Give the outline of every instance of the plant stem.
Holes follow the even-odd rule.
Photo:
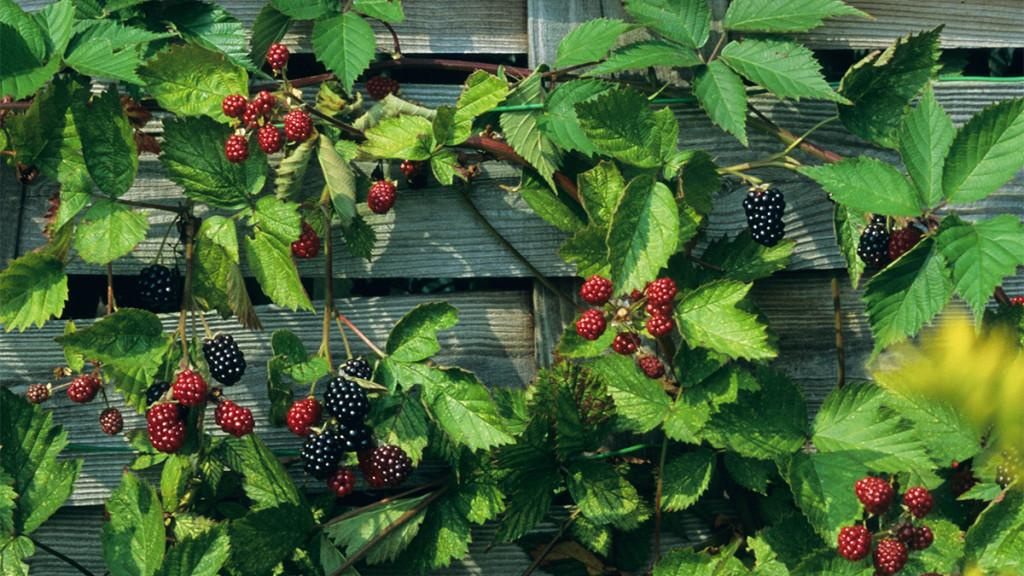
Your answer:
[[[350,359],[353,357],[348,339],[344,327],[339,318],[335,316],[336,325],[338,326],[339,332],[341,336],[343,345],[346,355],[346,359]]]
[[[97,576],[81,564],[68,556],[44,544],[35,538],[30,536],[27,537],[38,547],[50,554],[66,563],[77,570],[82,574],[89,576]]]
[[[186,212],[183,216],[183,228],[185,239],[185,275],[179,319],[178,329],[183,355],[179,366],[183,369],[188,368],[189,360],[186,327],[186,316],[191,304],[191,295],[193,271],[193,255],[195,228],[195,219],[191,214]]]
[[[1001,286],[997,286],[994,291],[994,298],[1001,304],[1005,306],[1013,306],[1010,298],[1003,288]]]
[[[333,367],[330,346],[331,319],[334,307],[333,296],[333,264],[332,237],[330,225],[330,207],[321,201],[321,210],[325,218],[324,249],[325,267],[325,291],[324,314],[322,324],[322,338],[319,353],[326,359],[329,371],[333,373]],[[326,202],[330,202],[329,197]]]
[[[387,357],[385,352],[384,352],[378,347],[345,316],[339,311],[336,308],[334,312],[339,321],[340,320],[360,338],[373,352],[381,358]]]
[[[364,132],[351,125],[341,121],[326,114],[317,109],[313,105],[303,102],[303,108],[310,114],[317,117],[349,134],[360,141],[365,139]]]
[[[113,282],[112,263],[108,262],[106,266],[107,288],[106,316],[112,315],[115,309],[113,286]]]
[[[490,153],[495,158],[526,167],[530,166],[529,162],[508,145],[495,139],[479,135],[472,135],[461,146],[470,147]],[[571,179],[563,173],[555,171],[553,177],[557,184],[576,201],[580,201],[578,189]]]
[[[802,137],[798,137],[791,132],[782,128],[777,125],[755,107],[749,107],[756,116],[755,118],[750,118],[750,124],[756,128],[774,136],[786,144],[792,144],[796,143],[801,150],[828,163],[836,163],[844,160],[843,156],[816,146]]]
[[[393,496],[383,498],[366,506],[351,510],[333,518],[322,525],[325,527],[346,520],[368,511],[394,502],[420,492],[439,488],[447,483],[448,479],[440,479],[429,483],[411,488]]]
[[[551,551],[567,530],[577,518],[580,513],[579,509],[573,511],[569,518],[562,525],[551,540],[550,540],[529,566],[520,576],[530,576],[539,566],[544,559]]]
[[[831,286],[834,308],[834,318],[835,344],[837,359],[837,387],[842,388],[845,384],[846,377],[844,341],[842,327],[841,295],[838,277],[834,276],[831,281]]]
[[[388,30],[392,37],[393,43],[393,54],[400,58],[401,56],[401,48],[398,34],[392,26],[386,21],[376,18],[370,18],[380,24]]]
[[[160,210],[170,212],[181,215],[185,213],[186,209],[182,206],[174,206],[163,204],[145,202],[129,200],[121,198],[113,199],[107,196],[98,194],[93,194],[92,196],[99,199],[112,200],[116,203],[131,207],[146,209]]]

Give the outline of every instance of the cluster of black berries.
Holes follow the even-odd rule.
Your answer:
[[[780,190],[763,186],[755,186],[750,189],[743,202],[743,206],[752,237],[758,243],[769,247],[777,244],[785,235],[783,217],[786,205],[783,194]]]
[[[862,232],[858,243],[857,254],[866,265],[879,268],[883,267],[897,259],[916,245],[922,237],[921,231],[914,224],[909,224],[901,228],[891,229],[889,221],[886,217],[876,215]]]
[[[892,521],[889,529],[878,531],[875,535],[863,524],[843,527],[838,534],[837,545],[839,555],[851,561],[859,561],[871,554],[876,575],[888,576],[900,572],[908,561],[908,551],[919,551],[929,548],[934,540],[934,534],[929,527],[918,522],[929,514],[933,506],[932,494],[924,487],[911,487],[903,494],[903,506],[899,516]],[[892,485],[884,479],[876,477],[865,477],[855,483],[854,490],[868,515],[882,517],[889,513],[895,494]]]
[[[315,397],[308,397],[294,402],[288,411],[286,419],[289,429],[295,434],[307,437],[300,453],[306,472],[312,476],[326,481],[330,489],[338,496],[345,496],[353,490],[356,476],[348,469],[341,466],[345,453],[356,452],[360,470],[368,484],[375,487],[398,486],[412,473],[412,461],[400,447],[391,445],[374,446],[372,430],[364,423],[370,407],[368,395],[356,379],[368,380],[372,375],[372,368],[365,359],[349,359],[341,368],[341,374],[328,380],[325,387],[322,407]]]

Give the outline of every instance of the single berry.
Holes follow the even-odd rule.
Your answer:
[[[870,266],[881,267],[888,263],[888,249],[890,237],[885,216],[875,216],[872,221],[862,232],[858,243],[857,254],[864,263]]]
[[[860,525],[852,526],[842,527],[838,536],[838,552],[844,558],[851,561],[857,561],[866,557],[871,551],[871,534],[866,527]]]
[[[579,292],[582,299],[589,304],[596,306],[601,306],[608,302],[612,295],[613,289],[613,285],[611,281],[599,275],[593,275],[586,280],[581,287]]]
[[[240,406],[228,399],[222,397],[214,411],[214,418],[217,425],[225,432],[237,437],[242,437],[252,432],[254,428],[254,420],[253,415],[250,409]]]
[[[876,477],[866,477],[859,480],[855,483],[855,491],[858,498],[870,514],[877,515],[883,514],[889,509],[894,495],[892,486],[883,479]]]
[[[388,94],[397,94],[400,87],[398,82],[390,77],[382,76],[375,76],[366,81],[365,86],[368,94],[373,98],[377,100],[383,100]]]
[[[258,144],[261,150],[267,154],[272,154],[277,152],[282,148],[283,142],[283,138],[280,130],[271,124],[263,125],[258,131],[257,136]]]
[[[273,43],[268,49],[266,57],[267,62],[273,70],[280,70],[284,68],[287,63],[289,56],[289,50],[285,45],[278,43]]]
[[[242,116],[241,122],[244,127],[251,129],[257,129],[260,127],[263,116],[256,105],[250,105],[244,112]]]
[[[635,301],[633,302],[640,300],[644,296],[642,291],[633,288],[629,295],[630,300]]]
[[[121,412],[116,408],[111,407],[103,410],[99,417],[99,422],[101,430],[106,434],[112,436],[119,434],[123,428],[123,418]]]
[[[185,424],[182,420],[177,405],[172,403],[163,403],[151,407],[147,413],[147,430],[150,441],[154,448],[162,452],[172,453],[180,450],[185,440],[186,431]]]
[[[336,496],[340,498],[345,496],[352,492],[355,486],[356,479],[354,474],[349,468],[342,468],[336,471],[327,481],[327,485]]]
[[[51,386],[48,384],[33,384],[28,387],[25,394],[28,401],[34,404],[41,404],[50,398],[51,394]]]
[[[371,211],[378,214],[386,214],[393,206],[397,197],[395,184],[391,181],[386,179],[381,179],[373,183],[369,190],[367,198],[367,204]]]
[[[645,325],[646,329],[651,336],[658,338],[667,335],[675,326],[674,320],[669,316],[650,316]]]
[[[399,168],[400,170],[406,178],[411,178],[418,170],[418,165],[416,162],[409,160],[403,160],[400,164]]]
[[[341,444],[334,432],[330,428],[318,433],[311,433],[305,442],[300,452],[300,456],[303,461],[305,471],[312,476],[319,479],[326,479],[336,471],[343,453]]]
[[[930,547],[934,540],[934,535],[931,529],[927,526],[920,526],[914,530],[914,536],[911,540],[906,542],[908,548],[919,551],[924,550]]]
[[[909,225],[891,232],[887,247],[887,255],[889,260],[893,261],[897,259],[916,245],[920,240],[922,236],[921,232],[914,225]]]
[[[911,487],[904,493],[903,500],[904,504],[916,518],[924,518],[931,511],[933,504],[932,494],[925,488],[921,487]]]
[[[643,373],[650,379],[658,379],[665,375],[665,371],[664,366],[658,358],[654,356],[643,356],[637,360],[638,365]]]
[[[908,559],[906,546],[898,540],[886,538],[878,542],[873,554],[873,563],[877,574],[886,575],[886,576],[895,574],[903,568]]]
[[[231,386],[237,383],[242,377],[247,366],[243,353],[230,335],[221,334],[212,339],[205,339],[202,346],[203,353],[212,377],[225,386]]]
[[[650,301],[646,303],[645,308],[646,313],[650,316],[672,316],[673,306],[671,302],[662,304],[657,304]]]
[[[782,192],[777,189],[756,187],[750,189],[743,202],[743,206],[752,237],[755,242],[767,246],[775,246],[785,235],[783,217],[786,205]]]
[[[324,408],[332,416],[344,422],[361,424],[369,410],[369,403],[366,393],[358,383],[341,376],[330,379],[327,384],[324,396]]]
[[[172,397],[184,406],[196,406],[202,404],[207,398],[208,387],[206,382],[198,372],[187,369],[179,373],[172,386]]]
[[[321,244],[321,240],[315,231],[307,222],[302,221],[302,231],[299,238],[291,243],[291,251],[294,256],[301,259],[306,259],[315,257],[319,252]]]
[[[86,403],[92,401],[102,386],[101,381],[97,377],[89,375],[81,375],[72,380],[67,390],[67,395],[70,400],[77,403]]]
[[[289,112],[284,118],[284,133],[288,140],[294,142],[301,142],[307,140],[312,133],[313,126],[312,121],[308,114],[301,110],[296,109]]]
[[[410,188],[417,189],[424,187],[427,183],[427,171],[422,169],[422,163],[409,160],[403,160],[400,164],[399,168],[405,177],[406,181]]]
[[[623,332],[616,335],[612,343],[613,350],[619,354],[624,355],[631,355],[636,352],[640,342],[639,336],[637,334],[630,332]]]
[[[152,312],[166,312],[179,308],[181,277],[177,270],[160,265],[154,264],[141,269],[137,281],[138,297],[142,307]]]
[[[348,360],[342,365],[341,370],[345,375],[366,380],[370,380],[372,376],[372,368],[369,363],[363,357],[356,357]]]
[[[995,478],[996,484],[1005,489],[1016,480],[1016,469],[1012,466],[1008,464],[1002,464],[997,466]]]
[[[234,134],[227,139],[224,147],[225,155],[229,162],[236,163],[244,162],[249,157],[248,142],[244,135]]]
[[[375,487],[393,487],[401,485],[409,476],[412,471],[412,461],[402,449],[395,445],[383,445],[368,451],[359,453],[359,462],[360,468],[368,484]]]
[[[370,448],[372,444],[372,434],[370,429],[362,422],[346,422],[342,421],[336,423],[335,433],[341,447],[344,452],[358,452]]]
[[[164,381],[156,381],[146,389],[146,393],[147,405],[151,405],[159,401],[164,396],[171,386],[170,382]]]
[[[906,522],[897,528],[895,533],[898,539],[909,546],[916,536],[916,529],[910,522]]]
[[[222,101],[222,110],[225,115],[232,118],[238,118],[242,117],[246,110],[247,106],[247,101],[245,97],[239,94],[233,94],[225,97]]]
[[[677,288],[673,280],[669,278],[659,278],[649,283],[645,289],[645,294],[649,302],[658,305],[662,305],[671,304],[677,293]]]
[[[576,332],[583,338],[587,340],[597,340],[604,332],[606,328],[606,322],[604,312],[599,309],[593,308],[584,311],[576,323]]]
[[[320,421],[321,415],[321,408],[317,398],[308,397],[303,399],[295,401],[290,407],[287,413],[286,420],[289,430],[295,434],[301,436],[309,435],[311,426],[315,425]]]

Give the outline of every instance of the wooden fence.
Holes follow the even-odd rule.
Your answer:
[[[779,338],[779,367],[801,384],[813,411],[836,383],[837,367],[833,338],[832,278],[839,275],[848,378],[863,378],[871,341],[859,293],[849,288],[833,234],[831,205],[816,186],[787,172],[772,175],[787,191],[787,235],[798,242],[789,270],[757,285],[753,295]],[[484,230],[455,191],[437,188],[402,192],[395,209],[387,216],[367,216],[379,239],[371,263],[339,252],[333,269],[340,278],[529,278],[530,272]],[[527,54],[531,65],[552,61],[559,40],[578,23],[597,17],[624,17],[619,0],[405,0],[407,21],[396,27],[406,54]],[[465,366],[496,387],[528,384],[574,313],[537,283],[533,288],[442,295],[460,310],[461,324],[444,336],[441,360]],[[803,37],[814,49],[879,48],[908,32],[945,24],[943,48],[1024,46],[1024,15],[1019,0],[852,0],[852,4],[876,17],[872,21],[841,19]],[[74,442],[109,447],[111,451],[86,455],[82,473],[68,504],[35,534],[40,541],[54,545],[98,574],[104,573],[99,537],[103,504],[132,457],[122,437],[108,438],[97,430],[95,408],[72,405],[62,395],[49,405]],[[500,188],[515,181],[515,170],[491,163],[473,191],[474,201],[487,219],[542,272],[569,286],[575,273],[556,256],[564,235],[534,216],[522,199]],[[256,410],[257,430],[273,449],[297,450],[294,435],[267,426],[265,373],[270,331],[287,326],[315,350],[321,331],[312,316],[260,306],[265,333],[234,332],[251,368],[232,396]],[[11,258],[41,245],[42,217],[53,187],[46,183],[29,187],[24,198],[10,169],[0,170],[0,259]],[[59,322],[40,330],[0,335],[0,384],[21,391],[32,382],[48,381],[50,369],[64,361],[53,339],[64,329]],[[720,164],[732,164],[778,147],[772,139],[752,132],[748,150],[710,124],[701,112],[679,107],[680,137],[684,146],[708,150]],[[958,125],[991,102],[1024,95],[1024,82],[945,81],[936,87],[937,96]],[[342,300],[337,305],[375,340],[384,340],[390,326],[411,306],[440,297],[396,296]],[[527,553],[514,545],[497,546],[485,553],[494,530],[485,526],[477,535],[469,557],[441,574],[519,574],[530,561]],[[797,133],[835,112],[831,104],[779,102],[760,97],[758,107],[782,125]],[[127,199],[168,199],[181,193],[162,173],[156,155],[142,154],[138,178]],[[969,218],[1012,212],[1024,218],[1024,171],[996,195],[967,209]],[[735,232],[746,226],[739,202],[744,190],[738,187],[719,197],[710,220],[711,236]],[[895,154],[870,149],[835,122],[815,134],[815,140],[846,156],[866,153],[895,161]],[[150,237],[128,258],[115,262],[114,274],[129,275],[153,260],[165,227],[155,214]],[[404,85],[403,96],[431,106],[455,102],[459,85]],[[33,573],[51,575],[71,574],[66,565],[40,550],[31,561]],[[263,1],[225,0],[223,6],[247,25],[252,23]],[[284,40],[294,52],[309,52],[309,28],[296,25]],[[126,409],[126,429],[143,427],[143,418]],[[1006,286],[1014,294],[1024,293],[1024,275],[1019,275]],[[97,273],[79,260],[69,263],[70,273]],[[381,28],[377,38],[381,50],[389,50],[392,38]],[[30,11],[44,6],[49,0],[24,0],[19,3]],[[159,135],[159,115],[146,129]],[[301,271],[312,278],[320,272],[303,264]],[[716,11],[724,11],[725,0],[713,0]],[[702,537],[695,523],[693,539]]]

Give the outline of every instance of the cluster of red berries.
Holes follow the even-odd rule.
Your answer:
[[[876,576],[888,576],[900,572],[907,563],[909,551],[919,551],[929,548],[935,539],[931,529],[923,524],[915,526],[915,522],[927,516],[933,507],[933,500],[929,491],[922,487],[910,487],[903,495],[903,511],[889,530],[880,530],[872,551],[873,535],[867,527],[861,524],[841,528],[837,541],[839,555],[851,561],[859,561],[871,554]],[[866,512],[873,516],[883,516],[889,512],[895,495],[892,485],[884,479],[876,477],[865,477],[855,483],[854,489]]]
[[[876,267],[882,267],[897,259],[916,245],[922,237],[921,231],[912,224],[891,231],[888,219],[881,216],[875,216],[861,234],[857,248],[858,255],[865,264]]]
[[[230,162],[237,163],[244,162],[249,156],[249,144],[248,135],[255,130],[257,142],[261,150],[267,154],[272,154],[281,150],[285,139],[291,142],[303,142],[311,136],[313,131],[312,119],[306,112],[298,108],[289,110],[281,118],[278,98],[267,91],[262,91],[254,98],[247,101],[245,97],[239,94],[229,95],[222,100],[222,110],[225,115],[236,120],[237,131],[229,137],[225,143],[225,155]],[[272,123],[275,119],[283,121],[283,132]]]
[[[238,438],[254,431],[255,421],[250,409],[241,406],[223,396],[221,388],[210,388],[201,374],[191,369],[185,369],[178,373],[174,381],[169,387],[172,401],[162,401],[167,389],[166,383],[154,383],[147,392],[147,402],[153,404],[146,413],[148,436],[153,447],[162,452],[172,453],[179,451],[185,442],[187,429],[185,418],[190,408],[202,408],[210,398],[217,404],[214,410],[214,420],[221,430]]]
[[[641,325],[650,337],[656,339],[668,335],[676,325],[672,317],[674,299],[679,291],[671,278],[660,278],[648,283],[643,292],[634,290],[630,295],[613,300],[614,287],[611,281],[599,275],[593,275],[584,282],[579,293],[583,300],[594,307],[583,312],[576,323],[576,330],[580,337],[591,341],[599,339],[605,332],[610,321],[618,330],[611,344],[612,349],[621,355],[632,356],[642,349]],[[654,354],[642,353],[637,359],[638,366],[649,378],[656,379],[664,376],[664,365]],[[639,311],[642,307],[646,320]]]
[[[1024,307],[1024,296],[1016,296],[1010,298],[1010,304],[1016,306],[1020,306]]]
[[[66,392],[70,401],[77,403],[88,403],[95,399],[102,386],[102,381],[98,376],[90,374],[77,376],[67,386]],[[107,407],[100,413],[99,424],[102,432],[111,436],[119,434],[123,428],[123,418],[121,413],[117,408]],[[34,404],[41,404],[51,398],[53,387],[49,384],[32,384],[27,389],[25,395],[27,400]]]

